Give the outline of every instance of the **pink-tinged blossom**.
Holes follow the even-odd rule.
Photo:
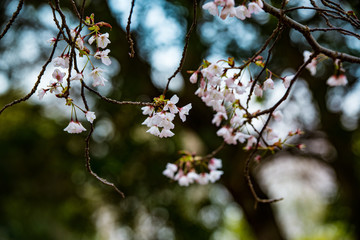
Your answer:
[[[247,6],[241,5],[235,8],[236,11],[236,15],[235,16],[241,20],[246,20],[244,19],[249,18],[251,17],[251,13],[249,11],[246,7]]]
[[[76,40],[75,44],[76,42],[76,44],[80,50],[84,50],[84,48],[85,48],[83,39],[80,37],[79,36]]]
[[[265,131],[266,131],[267,134],[266,139],[269,141],[273,140],[279,137],[277,135],[276,132],[275,134],[272,128],[268,127],[267,127]]]
[[[291,76],[287,76],[283,78],[283,83],[285,88],[289,88],[291,82],[294,77],[294,75],[289,75]]]
[[[255,2],[258,4],[260,8],[264,8],[262,7],[264,6],[262,0],[256,0]]]
[[[92,85],[95,87],[100,85],[101,86],[105,86],[105,82],[107,82],[107,80],[100,74],[104,71],[100,68],[95,68],[90,74],[90,75],[93,79],[94,80]]]
[[[226,114],[222,112],[217,112],[214,116],[212,120],[212,124],[214,124],[218,127],[221,123],[223,119],[227,120],[228,118]]]
[[[210,171],[208,178],[209,178],[209,181],[213,183],[220,179],[221,175],[225,172],[218,170],[214,170]]]
[[[76,75],[70,78],[71,81],[78,80],[82,80],[83,78],[83,74],[81,73],[77,73]]]
[[[100,59],[101,59],[102,63],[108,66],[111,64],[111,61],[108,55],[110,51],[111,50],[107,49],[103,51],[97,51],[94,56],[95,58]]]
[[[338,75],[340,76],[333,75],[327,80],[327,84],[330,86],[342,86],[347,84],[348,82],[346,76],[343,74]]]
[[[87,111],[85,114],[87,120],[91,123],[93,123],[93,122],[96,118],[95,112]]]
[[[65,131],[67,131],[69,133],[82,133],[80,132],[86,131],[86,130],[79,121],[75,122],[71,120],[69,124],[64,130]]]
[[[220,18],[224,20],[229,16],[232,17],[236,16],[236,9],[232,6],[227,6],[223,8],[220,14]]]
[[[178,109],[176,106],[176,104],[179,100],[180,99],[176,96],[178,95],[173,95],[171,99],[168,102],[167,100],[167,104],[164,106],[163,110],[165,111],[169,110],[172,114],[174,114],[178,113],[179,110]]]
[[[316,58],[313,58],[312,60],[306,67],[310,72],[313,77],[316,73],[316,70],[317,62]],[[310,57],[311,54],[313,54],[309,51],[304,51],[303,54],[304,58],[304,62],[308,61]]]
[[[46,90],[42,88],[43,89],[39,89],[38,92],[38,94],[37,94],[40,100],[42,100],[45,94],[46,94]]]
[[[235,135],[234,139],[241,143],[244,143],[249,136],[250,135],[247,135],[241,132],[237,132]]]
[[[68,56],[65,56],[61,57],[57,57],[52,60],[54,67],[68,68],[69,66],[69,58]]]
[[[63,77],[67,74],[65,72],[61,72],[59,69],[55,69],[53,73],[52,72],[52,77],[57,80],[57,81],[61,83],[63,81]]]
[[[200,185],[205,185],[209,183],[209,174],[207,173],[202,173],[198,175],[200,176],[199,177],[197,181]]]
[[[99,34],[96,39],[97,41],[97,45],[100,49],[101,48],[105,49],[109,43],[111,43],[109,39],[107,38],[109,38],[109,34],[107,33],[103,34]]]
[[[184,175],[180,177],[178,181],[179,185],[182,186],[189,186],[190,182],[189,178],[186,176]]]
[[[179,108],[179,116],[182,121],[182,122],[186,121],[186,115],[188,115],[190,110],[191,110],[192,106],[192,104],[190,103],[181,108]]]
[[[141,113],[144,115],[151,115],[153,113],[154,109],[154,107],[152,106],[145,106],[140,109],[144,112]]]
[[[194,84],[197,83],[198,75],[198,71],[196,71],[191,75],[190,80],[190,82]]]
[[[251,135],[247,140],[247,144],[245,148],[246,150],[250,150],[253,146],[255,143],[256,145],[257,139],[253,136]]]
[[[160,114],[161,120],[160,119],[159,123],[155,122],[153,118],[153,123],[157,123],[158,126],[163,128],[167,130],[173,129],[175,127],[173,123],[172,122],[174,115],[170,113],[166,112],[167,113],[162,113]],[[158,113],[157,115],[159,115]]]
[[[254,94],[258,97],[262,97],[263,93],[263,89],[257,84],[256,83],[254,90]]]
[[[151,134],[156,136],[160,136],[160,132],[158,127],[156,126],[151,126],[150,129],[149,128],[146,132],[150,133]]]
[[[228,0],[214,0],[214,3],[218,6],[224,7],[226,5],[227,1]]]
[[[274,89],[274,83],[272,79],[270,78],[268,78],[263,84],[263,90],[272,89]]]
[[[52,45],[58,40],[54,37],[49,39],[46,41],[51,44],[49,45]]]
[[[274,119],[274,120],[279,121],[281,121],[283,119],[283,115],[280,110],[278,110],[274,112],[273,111],[272,115]]]
[[[262,12],[263,12],[263,10],[257,3],[253,2],[251,2],[250,4],[249,2],[248,9],[251,15],[252,14],[256,14]]]
[[[190,172],[186,175],[189,181],[189,183],[193,183],[193,182],[198,180],[199,178],[199,176],[196,172],[192,171]]]
[[[208,11],[211,15],[216,16],[220,15],[219,14],[218,10],[218,6],[213,2],[209,2],[205,4],[202,7],[203,9]]]
[[[208,165],[208,169],[211,170],[216,170],[222,168],[222,160],[217,158],[211,158]]]
[[[175,135],[174,133],[167,129],[163,128],[159,136],[160,138],[164,138],[171,137]]]

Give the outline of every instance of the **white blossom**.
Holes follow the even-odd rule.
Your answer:
[[[69,133],[82,133],[80,132],[86,131],[86,130],[79,121],[75,122],[71,120],[69,124],[64,130],[65,131],[67,131]]]
[[[101,86],[105,86],[105,82],[107,82],[107,80],[100,74],[104,71],[100,68],[95,68],[90,74],[90,75],[93,79],[94,80],[92,85],[95,87],[100,85]]]
[[[85,115],[87,119],[90,123],[94,123],[93,122],[96,118],[95,112],[87,111],[85,114]]]

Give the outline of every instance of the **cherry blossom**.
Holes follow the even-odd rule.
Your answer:
[[[103,69],[99,68],[95,68],[90,74],[90,75],[93,79],[94,80],[92,85],[95,87],[100,85],[101,86],[105,86],[105,82],[107,82],[107,81],[101,74],[103,71]]]
[[[55,69],[53,73],[52,72],[52,77],[57,80],[57,81],[61,83],[63,81],[63,77],[67,74],[63,72],[62,73],[59,69]]]
[[[188,115],[190,110],[191,110],[192,106],[192,104],[190,103],[188,104],[183,107],[179,108],[179,116],[183,123],[184,122],[186,121],[186,115]]]
[[[65,55],[67,56],[57,57],[52,60],[52,62],[54,66],[54,67],[69,68],[69,56]]]
[[[223,173],[222,169],[222,163],[221,159],[215,158],[206,159],[198,160],[191,155],[186,155],[178,160],[176,164],[171,163],[167,163],[166,168],[162,173],[167,177],[176,181],[177,181],[180,186],[189,186],[190,184],[197,183],[202,185],[207,184],[210,182],[213,183],[220,179],[220,178]],[[200,171],[196,166],[198,164],[202,164],[202,167]]]
[[[214,16],[218,16],[219,15],[218,6],[213,2],[209,2],[205,4],[201,7],[205,10],[208,10],[210,14]]]
[[[251,16],[251,14],[246,7],[247,6],[241,5],[235,8],[236,12],[236,15],[235,16],[241,20],[245,20],[246,18],[250,18]]]
[[[75,123],[72,119],[69,124],[64,130],[65,131],[67,131],[69,133],[80,133],[84,131],[86,131],[86,130],[82,125],[81,123],[77,121]]]
[[[348,82],[346,76],[343,74],[341,74],[337,76],[336,75],[332,75],[327,81],[326,83],[330,86],[342,86],[347,84]]]
[[[71,81],[78,80],[83,80],[83,74],[82,73],[78,73],[76,74],[72,77],[70,79]]]
[[[263,93],[263,89],[257,84],[256,83],[254,90],[254,94],[258,97],[262,97]]]
[[[252,13],[256,14],[264,11],[263,10],[256,2],[251,2],[250,4],[249,2],[248,8],[248,12],[249,10],[250,14],[254,14]]]
[[[176,104],[179,100],[178,96],[176,95],[174,95],[167,103],[164,107],[163,110],[165,111],[169,110],[172,114],[174,114],[178,113],[179,110],[178,109],[176,106]]]
[[[87,111],[85,114],[87,120],[91,123],[93,123],[93,122],[96,118],[95,112]]]
[[[313,58],[312,60],[306,67],[310,72],[313,77],[316,73],[317,62],[316,58]],[[309,51],[304,51],[303,54],[304,58],[304,62],[308,61],[310,57],[311,54],[313,54]]]
[[[294,75],[289,75],[291,76],[287,76],[283,78],[283,83],[285,88],[289,88],[291,82],[294,77]]]
[[[108,54],[110,51],[111,50],[107,49],[103,51],[97,51],[94,56],[95,58],[100,59],[101,59],[102,63],[108,66],[111,64],[111,61],[109,57],[108,58]]]
[[[109,34],[107,33],[103,34],[101,34],[96,37],[97,45],[100,49],[101,48],[105,49],[109,43],[111,43],[109,39],[107,38],[109,38]]]
[[[268,78],[263,84],[263,90],[272,89],[274,89],[274,83],[272,79],[270,78]]]
[[[45,95],[47,90],[46,90],[42,88],[38,90],[38,94],[37,94],[40,100],[42,100],[44,96]]]

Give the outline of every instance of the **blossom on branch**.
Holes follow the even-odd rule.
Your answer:
[[[343,86],[347,84],[348,82],[348,81],[345,75],[343,74],[341,74],[337,76],[336,75],[332,75],[329,79],[328,77],[327,84],[330,86]]]
[[[86,131],[86,130],[82,125],[81,123],[77,121],[75,123],[72,119],[69,124],[64,130],[65,131],[67,131],[69,133],[80,133],[84,131]]]
[[[100,68],[95,68],[90,74],[90,75],[93,79],[94,80],[92,85],[95,87],[100,85],[101,86],[105,86],[105,82],[107,82],[107,81],[101,74],[104,70]]]

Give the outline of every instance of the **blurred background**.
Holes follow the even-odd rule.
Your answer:
[[[84,153],[86,133],[72,135],[63,131],[70,119],[70,111],[61,100],[47,94],[41,102],[35,95],[28,101],[5,110],[0,117],[0,239],[70,239],[119,240],[135,239],[209,239],[213,240],[260,239],[297,239],[360,239],[360,133],[358,128],[360,99],[359,68],[353,64],[344,64],[349,84],[345,87],[328,88],[325,82],[333,72],[332,60],[326,60],[319,64],[317,74],[313,77],[307,71],[302,74],[287,102],[280,106],[284,114],[284,123],[272,126],[285,131],[300,128],[306,133],[295,142],[307,145],[304,151],[288,149],[262,159],[260,164],[252,166],[252,177],[259,195],[263,197],[284,197],[283,201],[271,205],[261,204],[254,210],[254,200],[244,180],[243,166],[247,153],[242,150],[242,146],[227,146],[216,156],[223,159],[224,175],[218,183],[201,186],[180,187],[161,174],[167,163],[179,159],[178,150],[183,149],[205,155],[215,149],[223,140],[215,135],[217,128],[211,124],[212,112],[193,94],[197,87],[190,84],[188,70],[196,70],[203,60],[215,61],[233,56],[238,64],[253,55],[276,26],[277,20],[265,13],[245,21],[229,18],[223,21],[201,10],[203,1],[199,1],[198,24],[191,37],[183,70],[170,84],[169,99],[175,92],[180,98],[179,107],[191,102],[193,107],[185,124],[176,119],[175,137],[168,139],[160,139],[146,133],[147,128],[140,124],[145,120],[139,107],[113,105],[100,100],[94,95],[88,94],[90,109],[96,112],[95,131],[91,140],[92,169],[99,175],[116,184],[127,195],[124,200],[112,189],[97,181],[86,171]],[[186,0],[136,0],[131,28],[135,42],[136,58],[129,58],[125,29],[131,1],[115,0],[87,0],[85,15],[95,13],[95,21],[105,21],[112,25],[109,47],[112,65],[106,68],[106,77],[112,81],[98,91],[117,100],[148,101],[161,94],[168,78],[179,65],[186,32],[192,21],[192,1]],[[26,1],[22,11],[10,30],[0,42],[0,102],[2,106],[29,93],[42,67],[52,49],[46,41],[56,35],[57,29],[52,20],[52,13],[46,1]],[[269,68],[281,75],[294,73],[303,60],[303,51],[312,49],[296,31],[286,28],[274,49]],[[331,33],[322,33],[314,35],[324,46],[358,56],[360,52],[360,40]],[[311,26],[323,26],[323,22],[313,11],[299,10],[289,14],[295,19]],[[19,3],[14,0],[2,0],[0,4],[0,30],[4,28]],[[261,108],[278,99],[281,93],[273,92],[252,101]],[[68,1],[63,1],[62,7],[68,19],[69,26],[75,27],[78,22]],[[359,9],[360,4],[355,1],[341,1],[347,11]],[[53,66],[49,66],[39,87],[45,87],[51,78]],[[289,6],[309,5],[309,1],[290,1]],[[65,45],[60,44],[56,56],[60,55]],[[341,27],[357,32],[342,22]],[[270,1],[277,7],[281,1]],[[83,120],[85,128],[91,127]]]

